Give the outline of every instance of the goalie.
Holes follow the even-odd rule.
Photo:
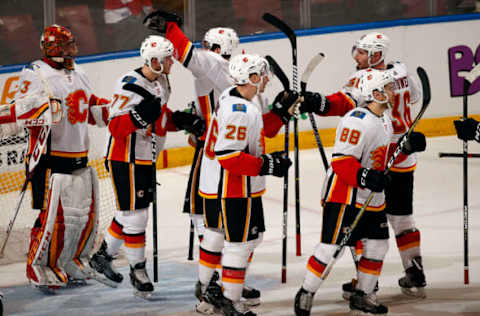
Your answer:
[[[2,106],[0,114],[1,137],[16,133],[23,128],[28,128],[29,134],[26,155],[27,172],[26,176],[32,187],[32,208],[40,211],[32,229],[26,271],[27,277],[31,284],[41,288],[57,288],[65,286],[72,280],[78,280],[82,283],[95,272],[88,266],[88,260],[92,252],[97,228],[98,208],[98,184],[95,170],[87,166],[89,143],[87,123],[105,126],[108,117],[107,100],[98,98],[93,94],[87,75],[73,62],[78,49],[73,35],[67,28],[57,25],[46,26],[41,38],[41,48],[44,58],[33,62],[21,71],[19,89],[12,104]]]

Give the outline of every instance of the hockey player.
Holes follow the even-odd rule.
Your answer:
[[[456,120],[455,119],[454,124],[458,138],[464,141],[468,141],[475,140],[480,143],[480,127],[479,122],[472,118],[468,118],[465,120]]]
[[[400,138],[408,129],[412,122],[413,107],[421,98],[421,90],[418,80],[409,73],[405,64],[400,62],[386,63],[385,59],[390,43],[389,37],[381,33],[373,32],[361,37],[355,44],[352,50],[352,55],[357,64],[357,71],[350,76],[342,90],[325,98],[319,94],[307,93],[306,98],[307,102],[301,106],[306,111],[312,112],[324,102],[329,104],[330,110],[326,115],[343,115],[347,110],[356,106],[363,106],[365,102],[356,88],[361,77],[368,68],[391,71],[395,79],[395,97],[392,108],[387,111],[392,121],[393,131],[392,143],[397,143]],[[398,281],[403,293],[414,296],[425,297],[424,289],[426,285],[420,249],[420,232],[415,226],[413,215],[413,191],[414,171],[416,167],[416,155],[408,152],[399,156],[391,169],[392,182],[385,189],[387,218],[394,231],[398,247],[406,275]],[[344,296],[347,300],[354,289],[356,280],[343,284]],[[425,136],[420,133],[414,133],[411,140],[420,145],[425,143]]]
[[[233,85],[233,81],[228,73],[228,62],[233,51],[237,46],[239,41],[236,33],[233,29],[222,27],[213,28],[206,32],[203,42],[205,49],[196,49],[181,30],[176,22],[167,22],[166,33],[166,38],[170,40],[178,52],[178,61],[189,70],[195,77],[194,83],[197,99],[192,110],[205,120],[208,128],[213,111],[220,95],[224,90]],[[198,158],[193,161],[187,188],[187,193],[184,206],[184,212],[189,213],[201,242],[203,237],[204,227],[202,202],[201,198],[198,194],[198,184],[202,153],[206,133],[200,137],[198,139],[193,136],[189,137],[189,141],[195,148],[198,153],[194,155]]]
[[[97,225],[99,198],[96,170],[87,166],[89,145],[88,123],[105,126],[108,113],[106,106],[107,100],[97,98],[93,93],[87,76],[74,61],[77,49],[74,37],[67,28],[57,25],[46,26],[41,38],[42,59],[33,62],[22,70],[19,81],[19,89],[15,97],[15,102],[1,110],[0,123],[9,123],[28,128],[29,136],[26,154],[27,168],[27,175],[32,187],[32,208],[39,211],[38,217],[33,225],[26,269],[27,278],[31,284],[44,289],[62,287],[72,280],[84,281],[88,277],[94,277],[94,271],[88,267],[88,260],[92,252]]]
[[[146,271],[145,247],[146,239],[145,233],[148,219],[148,208],[153,196],[152,177],[153,170],[152,163],[152,125],[155,125],[157,157],[164,144],[167,131],[186,130],[198,136],[204,133],[204,123],[198,116],[179,111],[173,112],[166,106],[170,93],[168,75],[174,61],[172,56],[174,49],[171,42],[160,36],[149,36],[141,43],[140,54],[144,62],[143,67],[130,71],[117,81],[111,106],[108,127],[109,135],[105,156],[115,193],[117,205],[112,222],[107,231],[100,249],[91,258],[90,265],[111,280],[118,283],[122,282],[123,276],[112,267],[113,257],[123,244],[130,267],[130,281],[135,290],[134,293],[142,297],[149,297],[154,290]]]
[[[271,137],[275,136],[281,127],[290,117],[288,110],[298,100],[298,95],[290,91],[281,92],[275,100],[273,110],[263,115],[259,107],[251,102],[255,95],[262,92],[269,79],[269,65],[265,59],[257,55],[241,54],[232,58],[229,64],[229,71],[236,85],[224,91],[220,97],[219,104],[214,113],[207,136],[204,150],[200,182],[200,194],[204,199],[206,229],[200,252],[199,279],[196,286],[196,292],[203,297],[203,301],[221,309],[225,315],[255,315],[246,304],[240,302],[249,258],[262,239],[265,229],[261,196],[265,191],[265,175],[284,177],[291,163],[289,159],[284,157],[284,152],[265,153],[264,136]],[[210,282],[216,266],[222,262],[223,295],[216,285]]]
[[[382,268],[383,261],[388,248],[388,240],[389,236],[385,209],[385,199],[384,190],[388,182],[388,178],[383,171],[387,162],[390,142],[393,132],[391,120],[385,112],[394,102],[394,89],[395,81],[391,71],[383,71],[368,69],[360,78],[358,85],[359,94],[366,103],[366,107],[358,107],[346,113],[337,127],[331,166],[328,170],[323,186],[322,194],[323,216],[321,239],[307,263],[307,272],[302,286],[296,295],[294,308],[296,316],[309,316],[314,295],[321,285],[322,281],[321,276],[341,240],[345,232],[349,228],[371,191],[375,192],[374,196],[351,236],[349,244],[354,245],[357,240],[363,239],[364,252],[358,264],[357,275],[358,283],[354,293],[350,296],[350,308],[354,316],[361,313],[382,314],[389,312],[387,307],[376,302],[373,292]],[[408,146],[412,146],[407,139]]]
[[[204,49],[196,49],[180,28],[182,23],[180,18],[174,14],[158,10],[149,15],[146,19],[148,27],[165,34],[166,38],[170,40],[178,53],[176,57],[182,65],[192,72],[195,78],[194,83],[197,99],[193,106],[193,112],[197,114],[204,119],[208,128],[215,107],[222,92],[234,84],[233,80],[228,71],[228,64],[232,54],[239,42],[236,32],[232,28],[220,27],[213,28],[206,32],[202,45]],[[206,132],[200,137],[190,136],[189,141],[196,149],[190,173],[183,211],[189,213],[198,235],[200,242],[202,242],[205,229],[204,220],[203,199],[198,193],[202,156]],[[246,303],[254,306],[260,304],[260,291],[245,285],[242,296]],[[201,311],[203,305],[200,293],[196,292],[200,303],[196,310]],[[199,270],[204,269],[201,260]],[[213,278],[218,280],[218,275],[214,274]],[[210,270],[210,266],[205,269]],[[210,310],[211,306],[206,307]]]

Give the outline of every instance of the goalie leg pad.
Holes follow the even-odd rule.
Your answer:
[[[44,218],[39,240],[39,251],[32,255],[31,266],[49,267],[64,284],[67,274],[74,278],[84,278],[83,268],[92,252],[97,226],[98,211],[97,206],[99,202],[98,195],[98,183],[96,183],[96,175],[93,169],[88,167],[76,171],[72,174],[53,174],[50,180],[47,209]],[[31,252],[36,248],[32,247]]]

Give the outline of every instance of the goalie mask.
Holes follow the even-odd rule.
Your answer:
[[[367,69],[360,79],[358,87],[364,99],[367,103],[375,101],[380,104],[384,104],[389,102],[388,96],[386,90],[389,89],[394,89],[394,78],[390,71],[386,70]],[[385,96],[385,100],[380,100],[375,98],[374,91],[378,91]]]
[[[70,70],[74,69],[74,58],[78,51],[75,39],[70,30],[62,26],[54,24],[46,27],[40,39],[40,47],[45,58],[46,58],[65,68]]]
[[[220,46],[220,55],[225,56],[231,56],[233,51],[239,44],[239,39],[237,33],[233,29],[229,28],[219,27],[215,27],[217,28],[213,28],[206,32],[203,43],[204,47],[211,50],[214,44]]]
[[[270,67],[268,61],[264,58],[258,55],[244,54],[240,54],[233,57],[229,63],[229,72],[230,76],[234,79],[235,84],[240,85],[250,84],[257,87],[257,93],[259,92],[259,88],[263,83],[265,77],[270,78]],[[257,83],[253,83],[249,77],[254,74],[258,74],[262,79]]]
[[[373,32],[362,36],[359,40],[356,41],[352,49],[352,55],[354,58],[357,52],[357,49],[362,49],[368,52],[368,67],[374,67],[380,63],[384,60],[390,44],[390,39],[385,35],[381,33],[377,32]],[[377,51],[381,53],[380,58],[374,63],[372,63],[372,59]]]
[[[163,67],[164,59],[173,55],[174,49],[173,44],[167,39],[161,36],[155,35],[149,35],[142,43],[140,49],[140,54],[143,60],[144,60],[144,64],[148,66],[154,73],[159,74],[163,72]],[[160,70],[153,69],[152,64],[152,58],[156,58],[159,62],[161,66]]]

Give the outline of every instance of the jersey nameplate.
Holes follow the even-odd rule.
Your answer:
[[[232,111],[235,112],[246,112],[247,108],[246,110],[246,105],[244,104],[233,104],[232,107]]]
[[[356,111],[352,112],[350,116],[355,117],[361,119],[363,119],[365,117],[366,113],[364,112],[359,111]]]
[[[137,79],[135,77],[131,76],[125,76],[122,80],[122,82],[129,83],[134,83]]]

